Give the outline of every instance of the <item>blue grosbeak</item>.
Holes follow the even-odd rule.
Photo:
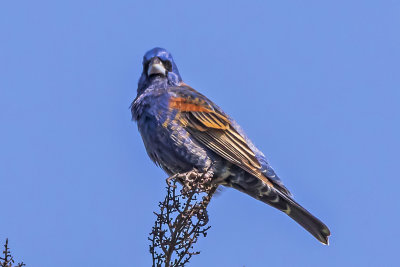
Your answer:
[[[217,184],[235,188],[286,213],[321,242],[327,245],[330,232],[327,226],[297,203],[268,163],[263,153],[257,149],[247,137],[237,123],[206,97],[183,82],[172,56],[169,52],[161,48],[154,48],[145,54],[143,60],[143,71],[138,83],[137,96],[131,106],[132,118],[136,121],[149,157],[169,175],[187,174],[194,170],[205,172],[212,177],[212,181]]]

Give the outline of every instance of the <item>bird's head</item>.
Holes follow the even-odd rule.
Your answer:
[[[162,84],[175,86],[182,82],[180,74],[171,54],[165,49],[156,47],[146,52],[143,58],[143,69],[138,85],[138,89],[141,90],[150,85],[153,81]]]

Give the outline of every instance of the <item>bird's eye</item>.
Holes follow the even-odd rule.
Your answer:
[[[172,65],[170,61],[166,60],[162,62],[164,63],[163,64],[167,71],[172,71]]]
[[[147,74],[147,69],[148,71],[150,61],[143,61],[143,68],[144,72],[146,72]]]

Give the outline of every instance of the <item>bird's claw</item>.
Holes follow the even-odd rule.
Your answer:
[[[203,190],[208,186],[211,185],[211,181],[213,174],[211,171],[200,172],[196,169],[183,173],[178,173],[174,175],[173,175],[166,179],[167,184],[174,187],[175,185],[171,183],[172,180],[176,180],[182,184],[186,190],[191,190],[192,186],[196,184],[201,184],[201,187],[203,187],[198,189]]]
[[[178,174],[174,174],[176,175],[173,175],[167,178],[166,181],[167,185],[174,188],[176,187],[175,183],[171,183],[171,181],[176,179]]]

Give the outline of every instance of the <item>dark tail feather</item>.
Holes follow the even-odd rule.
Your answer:
[[[249,175],[243,178],[239,176],[230,178],[227,185],[235,188],[278,209],[287,214],[322,243],[328,245],[328,239],[330,235],[330,231],[327,226],[292,199],[290,196],[283,191],[280,191],[279,187],[275,187],[273,188],[267,185],[257,178]]]
[[[315,217],[283,191],[280,191],[280,187],[271,187],[262,182],[261,180],[251,175],[243,177],[238,175],[239,176],[232,176],[228,181],[227,185],[237,189],[275,208],[287,214],[322,243],[328,246],[328,238],[331,233],[325,224]]]
[[[298,223],[305,229],[310,233],[323,244],[328,245],[329,241],[330,231],[326,225],[300,205],[291,198],[284,194],[276,190],[270,190],[276,192],[279,196],[275,195],[271,201],[271,196],[261,196],[260,200],[284,212]]]
[[[329,241],[330,231],[328,227],[324,223],[314,216],[301,206],[297,203],[290,199],[288,206],[290,207],[291,211],[287,214],[315,237],[322,243],[329,246]]]

